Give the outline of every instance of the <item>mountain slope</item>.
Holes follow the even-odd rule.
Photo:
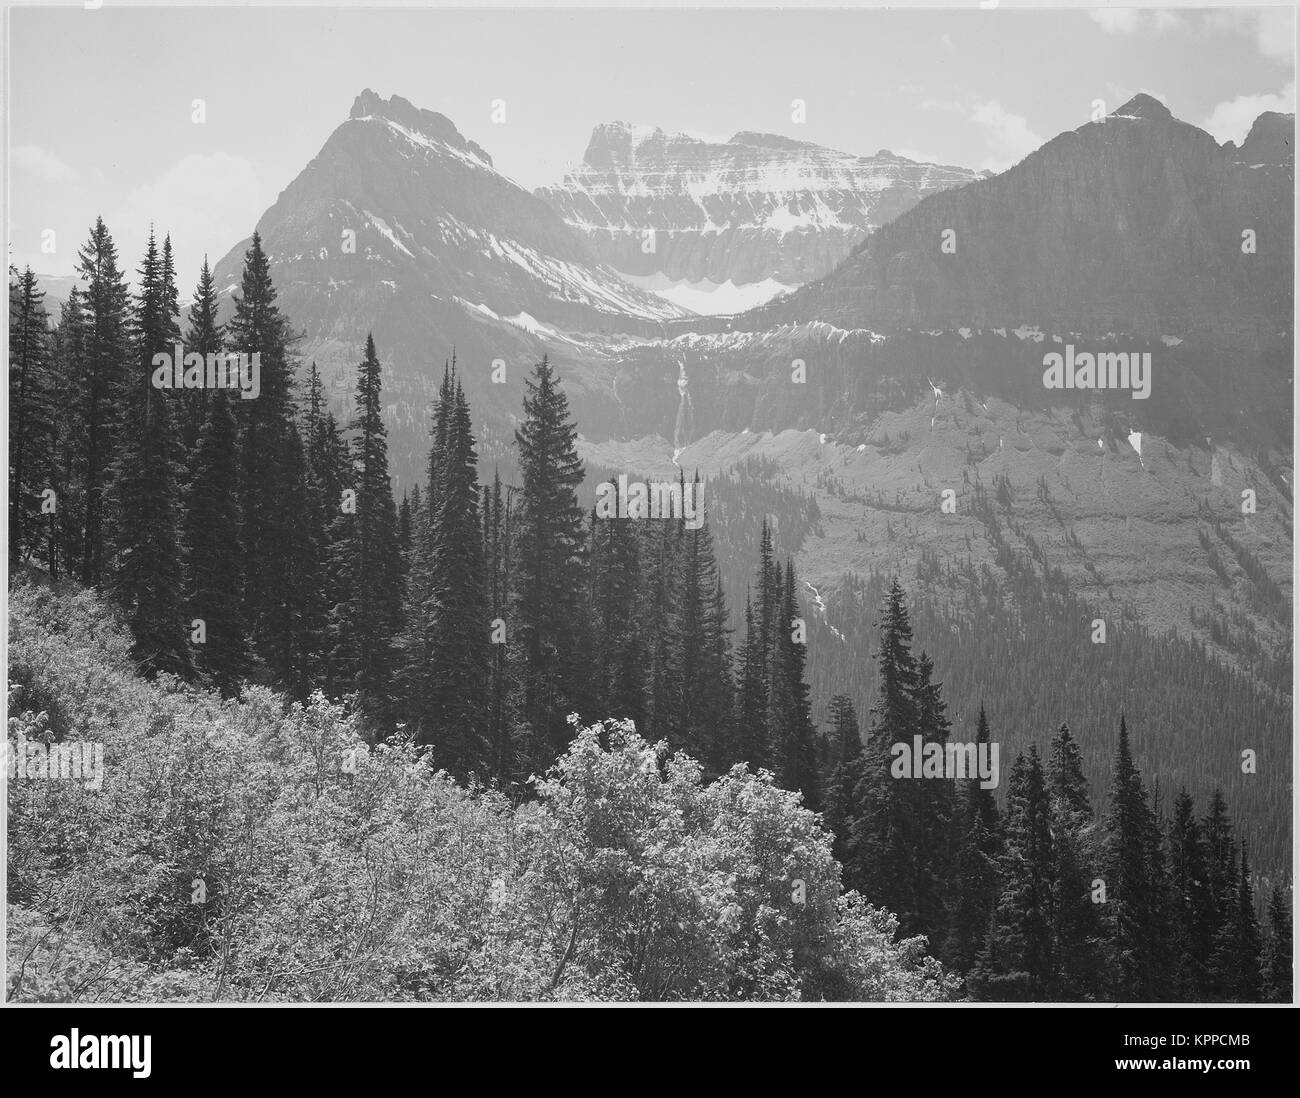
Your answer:
[[[1291,327],[1294,164],[1291,145],[1278,136],[1294,129],[1291,116],[1266,118],[1240,151],[1177,119],[1157,100],[1140,94],[1107,118],[1059,136],[1001,175],[929,198],[872,236],[835,272],[768,309],[746,317],[746,326],[766,327],[776,320],[823,320],[846,326],[938,328],[1036,325],[1049,331],[1186,337],[1212,334],[1254,341]],[[1255,253],[1243,253],[1243,232],[1254,232]],[[948,231],[955,233],[955,253],[941,250]]]

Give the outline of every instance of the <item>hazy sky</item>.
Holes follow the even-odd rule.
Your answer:
[[[1239,140],[1262,109],[1294,110],[1294,19],[1287,9],[1030,11],[932,11],[434,10],[266,8],[120,8],[108,0],[101,9],[9,9],[7,80],[10,262],[49,274],[69,274],[95,215],[103,214],[128,270],[135,273],[150,220],[173,235],[185,297],[205,251],[215,260],[250,233],[260,215],[317,152],[365,86],[443,113],[491,154],[498,168],[528,188],[556,180],[583,154],[593,124],[616,119],[722,138],[744,129],[779,133],[865,155],[885,147],[917,158],[999,170],[1060,132],[1087,122],[1096,98],[1112,110],[1137,91],[1155,93],[1181,118],[1207,128],[1219,139]],[[795,97],[807,102],[806,124],[790,120]],[[55,254],[40,251],[44,229],[55,230]],[[492,101],[505,100],[505,124],[491,121]],[[205,100],[206,123],[192,122],[194,99]]]

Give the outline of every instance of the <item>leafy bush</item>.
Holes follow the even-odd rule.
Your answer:
[[[830,836],[795,795],[740,767],[707,785],[695,760],[644,742],[627,722],[580,727],[568,752],[534,786],[537,798],[517,806],[494,789],[466,788],[431,770],[406,736],[368,747],[353,713],[317,694],[304,706],[257,686],[233,702],[164,678],[151,684],[133,676],[126,637],[103,605],[88,593],[23,582],[11,594],[10,738],[103,742],[105,777],[98,791],[73,780],[11,779],[8,826],[8,999],[23,1001],[791,1000],[796,999],[933,1000],[952,997],[957,987],[917,940],[895,941],[896,921],[841,888]]]

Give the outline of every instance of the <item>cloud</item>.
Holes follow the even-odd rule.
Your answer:
[[[28,144],[15,147],[11,152],[12,163],[20,170],[44,182],[55,183],[74,183],[78,177],[77,172],[54,154],[37,146]]]
[[[980,164],[980,168],[1000,172],[1013,165],[1043,144],[1043,139],[1031,130],[1025,118],[1007,111],[996,99],[975,105],[971,113],[971,120],[983,129],[992,154]]]
[[[221,152],[186,156],[154,180],[130,191],[108,223],[114,232],[125,267],[133,272],[143,253],[151,222],[160,239],[170,232],[177,262],[178,278],[182,298],[195,283],[205,251],[214,263],[232,246],[249,235],[267,203],[250,160]]]
[[[1295,113],[1295,81],[1290,81],[1280,92],[1240,96],[1232,100],[1217,104],[1201,125],[1208,132],[1220,143],[1230,140],[1239,143],[1244,139],[1257,117],[1265,111],[1277,111],[1283,113]]]
[[[1092,10],[1088,12],[1090,18],[1108,33],[1132,33],[1136,31],[1141,13],[1138,9],[1128,8],[1107,8]]]
[[[1212,31],[1233,31],[1254,36],[1257,50],[1266,58],[1290,63],[1294,56],[1295,14],[1293,10],[1285,7],[1271,7],[1250,10],[1232,9],[1217,9],[1205,13],[1203,26]]]
[[[1261,53],[1267,57],[1289,61],[1294,57],[1295,37],[1295,13],[1293,9],[1279,7],[1264,9],[1256,12],[1256,42]]]

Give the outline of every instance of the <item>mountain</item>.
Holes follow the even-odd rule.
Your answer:
[[[783,299],[732,317],[691,316],[625,282],[550,205],[494,172],[488,155],[441,116],[364,92],[348,119],[260,222],[284,308],[303,334],[299,354],[321,364],[344,405],[366,333],[373,330],[382,360],[392,461],[399,493],[423,473],[430,397],[454,346],[479,430],[481,468],[510,474],[509,441],[529,368],[546,352],[557,366],[591,461],[617,471],[721,470],[754,456],[769,461],[772,481],[809,494],[823,510],[820,532],[792,548],[802,575],[832,604],[849,574],[896,572],[940,600],[940,582],[919,564],[922,547],[946,568],[983,567],[1009,585],[1015,561],[1028,562],[1104,612],[1197,642],[1263,684],[1276,684],[1288,644],[1292,507],[1290,282],[1293,176],[1290,117],[1264,114],[1241,146],[1223,145],[1141,96],[1105,120],[1058,137],[1002,175],[932,194],[870,234],[836,270]],[[1151,396],[1043,388],[1044,353],[1087,341],[1094,349],[1152,353]],[[969,508],[1005,480],[1015,507],[998,531],[975,519]],[[753,538],[737,547],[725,581],[742,598]],[[218,266],[222,287],[236,283],[243,244]],[[938,492],[955,490],[959,518],[939,523]],[[358,225],[357,254],[338,254],[340,232]],[[940,253],[941,228],[956,228],[957,254]],[[1256,492],[1258,513],[1240,513],[1243,489]],[[1240,252],[1243,229],[1256,231],[1257,253]],[[505,384],[491,382],[493,360],[507,363]]]
[[[585,244],[547,204],[496,170],[490,155],[441,114],[416,107],[398,95],[386,100],[366,88],[314,158],[282,192],[257,223],[282,307],[303,335],[296,347],[303,361],[316,360],[338,403],[349,401],[355,367],[368,332],[374,333],[385,368],[385,390],[398,479],[422,469],[429,406],[444,360],[454,353],[477,368],[465,375],[466,389],[476,409],[503,425],[519,410],[523,376],[544,350],[538,334],[590,331],[593,339],[645,336],[687,311],[629,284],[593,257]],[[248,239],[232,248],[214,267],[215,284],[226,294],[238,288]],[[490,384],[488,365],[498,359],[508,364],[508,385]]]
[[[740,132],[724,143],[614,121],[595,127],[582,162],[558,184],[536,191],[572,227],[580,233],[601,261],[667,297],[706,312],[730,312],[829,273],[868,233],[910,209],[926,195],[967,184],[983,174],[962,168],[915,162],[885,150],[865,158],[772,134]]]
[[[912,210],[872,235],[837,270],[746,321],[747,327],[814,318],[849,327],[869,325],[878,329],[1034,326],[1048,332],[1124,333],[1185,339],[1201,335],[1255,342],[1291,327],[1294,169],[1291,116],[1263,115],[1240,150],[1173,116],[1162,103],[1142,93],[1105,118],[1060,135],[1001,175],[926,198]],[[1254,252],[1243,251],[1246,232],[1254,233]],[[942,250],[946,238],[956,251]]]

